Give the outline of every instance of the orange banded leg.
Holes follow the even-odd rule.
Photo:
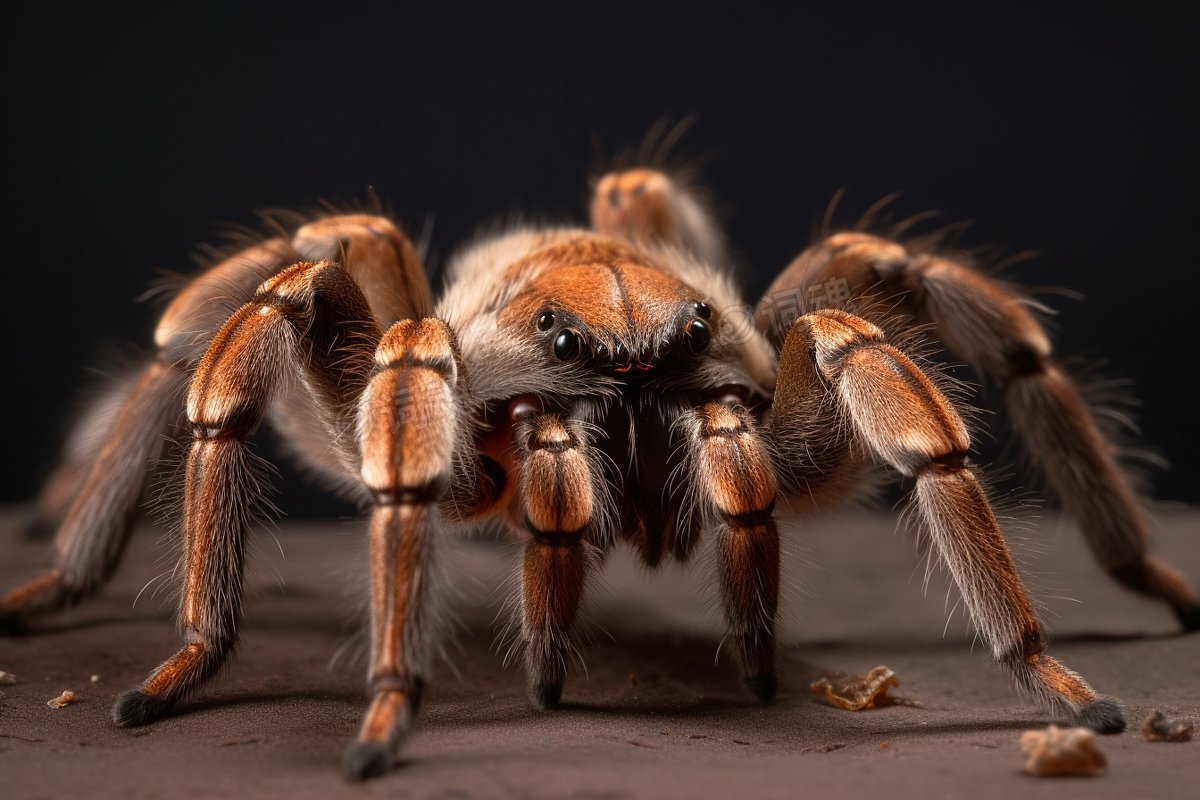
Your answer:
[[[719,558],[721,585],[730,639],[746,686],[762,701],[772,701],[777,691],[775,630],[780,576],[779,534],[773,515],[776,498],[776,482],[768,451],[752,417],[745,409],[711,402],[683,417],[697,493],[719,521]]]
[[[161,316],[155,334],[158,357],[130,383],[113,387],[78,424],[73,452],[51,478],[39,499],[51,506],[43,515],[52,519],[64,490],[70,493],[56,539],[57,558],[54,573],[40,579],[0,601],[0,617],[20,618],[82,599],[104,584],[117,564],[131,528],[153,461],[158,457],[173,426],[182,422],[182,399],[189,371],[199,359],[211,338],[237,306],[251,298],[258,283],[284,267],[293,252],[284,240],[275,239],[249,247],[207,270],[182,289]]]
[[[463,429],[457,393],[458,371],[451,330],[438,319],[400,321],[385,334],[376,353],[377,370],[364,394],[359,423],[363,480],[374,498],[370,529],[371,575],[371,658],[368,682],[372,697],[358,736],[345,752],[344,767],[350,777],[360,779],[380,775],[391,766],[395,751],[413,724],[434,650],[440,638],[434,560],[440,515],[436,502],[443,497],[450,482],[454,455]]]
[[[147,677],[143,684],[119,696],[112,710],[115,723],[128,726],[146,724],[162,716],[188,692],[219,669],[234,644],[241,610],[244,536],[262,489],[250,465],[245,439],[259,425],[286,370],[304,374],[305,384],[318,394],[342,379],[353,390],[353,378],[370,368],[362,363],[363,319],[370,319],[365,302],[340,267],[323,262],[296,264],[263,283],[254,300],[236,311],[213,339],[192,378],[186,407],[194,436],[186,464],[184,504],[184,583],[179,619],[186,644]],[[336,326],[331,317],[345,320],[342,339],[324,337]],[[348,397],[322,405],[334,409],[351,405]],[[338,423],[335,411],[325,423],[335,430]]]
[[[934,322],[936,334],[955,353],[1005,387],[1007,406],[1027,452],[1069,514],[1076,519],[1095,559],[1118,582],[1136,592],[1165,600],[1188,631],[1200,628],[1200,599],[1192,586],[1175,570],[1148,554],[1148,521],[1145,509],[1116,458],[1116,447],[1103,436],[1087,403],[1052,357],[1050,340],[1017,291],[953,259],[933,254],[912,254],[902,245],[866,233],[837,233],[801,254],[772,284],[758,310],[759,326],[778,346],[785,330],[777,310],[802,307],[807,298],[837,295],[844,301],[889,295],[919,319]],[[882,308],[893,308],[895,301],[879,303]]]
[[[33,615],[65,607],[94,593],[110,578],[126,545],[149,472],[161,454],[167,431],[178,415],[179,393],[186,379],[186,373],[158,359],[144,369],[125,398],[65,516],[55,538],[55,566],[48,572],[0,597],[0,629],[18,626]]]
[[[557,414],[531,413],[516,424],[515,431],[519,477],[519,502],[514,504],[514,527],[528,535],[522,562],[521,627],[530,700],[543,709],[555,707],[560,701],[572,647],[571,633],[594,556],[596,527],[607,493],[583,424]]]
[[[1085,402],[1063,372],[1047,359],[1034,370],[1011,379],[1006,388],[1006,400],[1016,428],[1022,433],[1031,455],[1078,525],[1096,561],[1118,582],[1132,591],[1166,601],[1185,630],[1200,630],[1200,596],[1179,572],[1148,553],[1148,521],[1143,507],[1115,459],[1113,446],[1102,437]]]
[[[837,407],[829,419],[830,425],[849,424],[858,440],[876,458],[916,481],[916,509],[919,519],[961,593],[973,624],[997,661],[1007,668],[1018,687],[1048,709],[1106,733],[1124,728],[1123,710],[1115,699],[1098,696],[1084,680],[1044,653],[1043,633],[984,492],[966,457],[971,442],[959,415],[931,381],[907,357],[886,342],[879,328],[845,312],[827,311],[804,316],[788,333],[781,356],[780,384],[790,380],[793,365],[810,358],[824,378]]]
[[[1005,386],[1007,407],[1029,453],[1066,509],[1076,520],[1096,560],[1114,579],[1133,591],[1165,600],[1187,630],[1200,629],[1200,601],[1195,590],[1174,570],[1147,554],[1148,522],[1144,508],[1116,459],[1116,447],[1103,436],[1085,400],[1052,358],[1050,341],[1043,329],[1012,289],[952,260],[924,254],[898,263],[896,281],[911,292],[918,310],[937,323],[939,336],[958,354]]]
[[[433,313],[432,295],[424,269],[410,240],[389,220],[380,216],[364,214],[349,214],[329,217],[312,222],[297,230],[291,243],[306,261],[328,260],[342,263],[350,277],[360,289],[381,329],[385,330],[399,320],[424,318]]]

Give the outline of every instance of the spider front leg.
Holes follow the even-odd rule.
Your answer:
[[[141,685],[119,696],[112,710],[115,723],[128,726],[146,724],[162,716],[189,691],[219,669],[235,641],[241,605],[245,531],[261,490],[244,439],[262,422],[278,383],[291,371],[303,375],[329,430],[352,428],[355,404],[365,384],[378,334],[363,296],[341,267],[325,262],[304,262],[286,269],[262,284],[254,300],[237,310],[212,340],[191,381],[186,410],[194,435],[186,463],[184,509],[184,583],[179,619],[186,643],[177,653],[153,671]],[[353,447],[346,457],[358,461]],[[346,447],[335,438],[334,447]]]
[[[1014,566],[1013,560],[985,495],[966,456],[971,442],[960,417],[943,395],[909,358],[887,343],[880,328],[842,311],[823,311],[803,316],[788,332],[781,354],[778,395],[768,424],[779,433],[775,442],[786,471],[820,481],[818,473],[806,468],[808,452],[782,429],[792,412],[786,403],[803,395],[827,397],[825,421],[832,442],[841,435],[832,432],[849,426],[848,448],[857,447],[916,481],[916,511],[935,549],[963,596],[971,621],[997,661],[1009,671],[1017,686],[1042,706],[1102,732],[1120,731],[1126,722],[1119,702],[1098,695],[1083,679],[1046,654],[1042,629]]]
[[[541,708],[554,708],[560,701],[572,646],[571,632],[597,549],[605,535],[600,520],[610,516],[608,488],[585,424],[564,414],[529,412],[519,413],[514,429],[519,494],[510,509],[510,525],[528,538],[523,555],[521,575],[521,631],[530,699]]]
[[[680,423],[686,436],[693,475],[693,492],[702,499],[706,512],[719,521],[719,559],[722,594],[730,639],[746,685],[762,701],[771,701],[776,694],[775,631],[780,575],[780,547],[778,530],[773,515],[776,498],[776,480],[768,448],[751,414],[742,407],[710,402],[681,416]]]
[[[373,697],[356,741],[345,751],[344,766],[351,778],[379,776],[391,766],[394,752],[412,725],[439,632],[435,604],[439,597],[433,560],[441,518],[437,505],[449,486],[455,455],[465,428],[457,392],[459,372],[452,331],[439,319],[401,320],[384,335],[376,354],[377,371],[364,394],[359,414],[359,438],[362,455],[362,478],[374,498],[370,527],[371,581],[371,657],[368,684]]]

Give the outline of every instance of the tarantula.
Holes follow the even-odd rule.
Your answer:
[[[179,613],[184,646],[114,703],[113,720],[124,727],[152,723],[220,668],[235,641],[242,600],[244,541],[260,491],[245,440],[268,417],[305,465],[370,503],[370,708],[343,762],[353,778],[384,773],[413,721],[439,635],[434,560],[445,528],[500,518],[523,542],[519,618],[530,697],[539,706],[554,707],[563,693],[571,628],[585,587],[611,547],[624,541],[649,565],[690,556],[704,531],[714,535],[728,636],[748,690],[764,702],[776,695],[775,626],[780,569],[777,502],[796,512],[826,507],[856,494],[881,464],[913,481],[915,516],[961,592],[975,629],[1018,688],[1056,716],[1110,733],[1124,728],[1123,708],[1046,653],[1042,630],[972,463],[967,427],[937,381],[885,331],[928,326],[950,350],[1004,386],[1009,410],[1026,446],[1082,529],[1096,558],[1122,585],[1168,602],[1186,628],[1200,627],[1198,596],[1177,573],[1146,553],[1146,516],[1087,407],[1053,359],[1048,338],[1018,294],[955,257],[855,231],[829,234],[782,271],[756,309],[743,306],[728,271],[722,236],[696,193],[664,172],[642,168],[608,174],[595,184],[590,228],[522,227],[484,238],[455,258],[436,306],[414,246],[388,218],[361,214],[322,217],[223,260],[185,286],[162,315],[155,336],[157,356],[86,425],[93,434],[50,482],[71,499],[57,534],[55,567],[0,599],[0,619],[9,626],[91,595],[107,580],[122,552],[138,502],[171,425],[190,428],[182,504],[184,586]]]

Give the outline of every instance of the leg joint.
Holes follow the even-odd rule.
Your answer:
[[[445,492],[448,486],[448,480],[440,478],[419,486],[411,487],[395,487],[372,490],[373,500],[376,506],[424,505],[437,502]]]
[[[775,509],[776,502],[773,497],[769,504],[763,508],[737,513],[728,513],[724,511],[719,511],[721,517],[728,526],[741,529],[758,527],[766,524],[771,519]]]
[[[1015,663],[1020,662],[1034,664],[1045,651],[1045,642],[1040,626],[1035,624],[1031,627],[1028,627],[1022,636],[1020,641],[1012,646],[999,660],[1008,663]]]
[[[923,468],[942,474],[951,474],[969,469],[967,453],[962,451],[953,451],[930,458],[928,464]]]
[[[1004,355],[1005,368],[1003,378],[1004,382],[1025,377],[1044,374],[1050,366],[1049,360],[1044,352],[1033,344],[1023,342],[1013,343]]]
[[[384,674],[371,675],[369,682],[369,688],[372,693],[392,691],[403,694],[414,708],[418,705],[424,688],[424,682],[421,677],[412,675]]]
[[[532,537],[539,544],[549,547],[573,547],[579,544],[586,534],[586,527],[575,531],[545,531],[536,529],[527,517],[526,526]]]

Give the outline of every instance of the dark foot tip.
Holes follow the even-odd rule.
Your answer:
[[[531,686],[529,692],[531,701],[540,708],[545,709],[552,709],[558,706],[561,699],[563,685],[560,681],[559,683],[538,683]]]
[[[25,619],[22,615],[16,614],[0,614],[0,636],[7,635],[13,635],[25,632],[26,628]]]
[[[777,676],[774,672],[748,676],[744,677],[744,684],[758,699],[764,702],[770,702],[776,697],[777,691]]]
[[[359,741],[351,744],[344,753],[343,760],[343,766],[347,777],[353,780],[364,780],[381,776],[390,770],[392,763],[392,755],[389,747],[385,744],[374,742],[363,742]]]
[[[1124,730],[1126,726],[1124,707],[1115,697],[1101,696],[1081,709],[1079,720],[1081,726],[1089,728],[1101,733],[1109,734],[1118,733]]]
[[[1185,632],[1191,632],[1200,631],[1200,605],[1192,605],[1184,607],[1176,607],[1173,609],[1182,627]]]
[[[137,727],[152,723],[166,716],[170,710],[172,703],[163,699],[146,694],[138,688],[133,688],[121,694],[114,703],[112,710],[112,718],[114,723],[121,727]]]

